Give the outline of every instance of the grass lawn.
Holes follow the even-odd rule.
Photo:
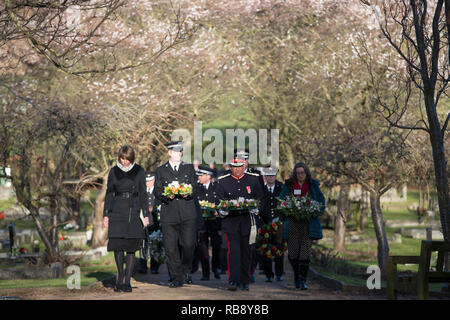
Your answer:
[[[407,194],[407,202],[394,202],[382,203],[383,217],[387,220],[410,220],[417,221],[418,216],[416,212],[412,212],[407,209],[410,206],[414,204],[419,205],[419,193],[418,189],[416,189],[409,187]],[[431,196],[436,199],[437,197],[436,192],[431,192]]]
[[[341,268],[331,266],[326,268],[315,265],[316,270],[325,275],[349,284],[365,286],[367,277],[364,273],[368,266],[373,265],[378,265],[377,258],[377,246],[375,233],[372,221],[369,216],[368,228],[363,232],[357,232],[358,236],[363,239],[372,240],[366,242],[346,243],[346,252],[339,253],[336,260],[344,260],[330,263],[345,264],[350,269],[356,272],[345,271],[345,267]],[[419,202],[419,194],[418,190],[408,188],[408,197],[406,202],[394,202],[382,204],[383,215],[384,221],[395,220],[406,220],[417,221],[417,214],[408,210],[408,206]],[[402,243],[389,243],[390,255],[420,255],[421,239],[414,239],[406,237],[402,237]],[[318,245],[314,245],[315,248],[327,251],[333,250],[333,243],[320,241]],[[409,270],[417,273],[418,265],[398,265],[399,272]],[[355,220],[349,219],[347,223],[347,230],[353,232],[357,231],[357,225]],[[399,228],[386,227],[386,231],[387,237],[391,237],[397,232]],[[430,290],[435,291],[441,291],[442,284],[437,284],[430,284]],[[436,253],[433,254],[432,266],[436,264]],[[422,226],[413,228],[425,228],[426,225]],[[344,272],[336,272],[336,270],[344,270]],[[386,286],[383,282],[381,286]],[[437,195],[433,194],[434,198]]]

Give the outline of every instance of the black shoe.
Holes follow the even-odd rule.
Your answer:
[[[151,274],[158,274],[160,273],[156,270],[151,270]]]
[[[214,273],[214,277],[217,279],[221,279],[221,271],[220,270],[216,270]]]
[[[302,277],[302,279],[300,279],[300,287],[299,285],[300,290],[306,290],[308,289],[306,283],[306,279],[305,281]]]
[[[248,291],[249,291],[249,284],[242,284],[241,286],[241,290]]]
[[[117,283],[114,287],[114,292],[122,292],[123,290],[122,289],[122,285],[117,285]]]
[[[174,288],[181,287],[184,285],[182,283],[176,280],[172,282],[169,285],[170,288]]]
[[[192,278],[193,277],[189,274],[188,274],[186,275],[185,276],[185,281],[187,284],[191,284],[193,283]]]
[[[132,292],[132,288],[130,284],[126,284],[122,287],[122,291],[125,292]]]
[[[276,279],[276,281],[280,282],[284,280],[283,279],[282,276],[277,276]]]
[[[232,291],[236,291],[238,287],[238,283],[234,282],[230,282],[228,286],[227,290]]]
[[[210,279],[210,277],[208,276],[204,276],[206,275],[202,276],[201,280],[204,281],[209,281]]]
[[[272,282],[272,277],[267,277],[265,282]]]

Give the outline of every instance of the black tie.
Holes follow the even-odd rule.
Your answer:
[[[178,172],[178,168],[177,164],[174,168],[174,171],[177,172]]]

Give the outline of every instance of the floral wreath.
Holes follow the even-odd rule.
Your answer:
[[[282,240],[282,221],[277,221],[265,225],[261,228],[258,229],[257,245],[257,249],[261,255],[267,258],[272,259],[278,256],[282,256],[287,249],[287,242]]]

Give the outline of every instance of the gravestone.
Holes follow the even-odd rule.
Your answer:
[[[64,276],[64,266],[62,262],[55,262],[50,265],[51,273],[52,271],[52,278],[63,278]]]

